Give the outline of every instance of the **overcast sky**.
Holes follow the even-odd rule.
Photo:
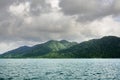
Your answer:
[[[65,40],[81,42],[82,41],[91,39],[95,38],[99,38],[103,36],[113,35],[116,36],[120,36],[120,0],[0,0],[0,53],[2,53],[20,46],[29,45],[29,46],[33,45],[50,40],[61,40],[65,39]]]

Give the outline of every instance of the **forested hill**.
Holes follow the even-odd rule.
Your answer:
[[[72,46],[78,44],[75,42],[69,42],[65,40],[58,41],[54,40],[49,40],[51,41],[45,42],[46,43],[36,45],[32,47],[24,46],[18,48],[7,52],[1,55],[0,57],[5,58],[30,58],[28,57],[32,58],[33,56],[33,58],[38,57],[40,57],[47,54],[56,52],[61,50],[66,49]]]
[[[76,58],[120,58],[120,39],[119,37],[111,36],[106,36],[100,39],[95,39],[83,42],[77,45],[71,47],[65,50],[60,51],[60,53],[63,53],[67,55],[71,55]]]
[[[11,51],[9,51],[5,53],[0,56],[2,58],[120,58],[120,39],[119,37],[111,36],[106,36],[104,37],[103,37],[99,39],[94,39],[80,43],[79,44],[75,42],[71,42],[64,40],[58,41],[52,40],[45,43],[36,45],[32,47],[30,47],[24,46]]]

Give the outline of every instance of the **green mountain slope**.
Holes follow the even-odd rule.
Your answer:
[[[30,47],[26,46],[21,46],[23,47],[20,47],[16,49],[9,51],[1,55],[0,57],[7,58],[11,58],[12,56],[12,58],[16,57],[20,57],[26,53],[26,52],[30,51]]]
[[[111,36],[107,36],[105,37],[104,37],[100,39],[95,39],[83,42],[77,45],[71,47],[65,50],[62,50],[58,52],[66,56],[70,56],[71,54],[71,57],[78,58],[120,58],[120,39],[119,37]]]
[[[78,44],[75,42],[69,42],[65,40],[59,41],[58,41],[53,40],[49,41],[45,43],[36,45],[32,47],[21,47],[14,50],[10,51],[7,52],[2,55],[1,56],[1,57],[6,58],[20,58],[35,57],[39,57],[47,54],[56,52],[61,50],[66,49],[72,46]]]
[[[59,41],[52,40],[45,43],[36,45],[32,47],[30,47],[24,46],[11,51],[5,53],[0,56],[0,57],[5,58],[120,58],[120,39],[119,37],[111,36],[105,36],[105,37],[98,39],[94,39],[80,43],[78,44],[74,42],[69,42],[65,40]]]

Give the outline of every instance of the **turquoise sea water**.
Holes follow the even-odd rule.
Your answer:
[[[0,80],[120,80],[120,59],[0,59]]]

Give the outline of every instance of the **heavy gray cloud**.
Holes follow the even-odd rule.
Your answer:
[[[62,11],[67,15],[73,16],[77,16],[78,17],[77,21],[78,20],[81,22],[85,22],[92,21],[98,19],[105,18],[103,17],[109,16],[111,15],[115,17],[120,15],[120,0],[60,0],[60,6]]]
[[[98,38],[107,35],[113,35],[120,36],[119,30],[120,30],[119,25],[120,27],[119,16],[119,12],[120,8],[118,0],[84,0],[52,0],[1,0],[0,3],[0,12],[1,10],[0,17],[0,53],[4,52],[11,49],[24,45],[32,45],[50,40],[52,39],[57,40],[65,39],[67,40],[80,42],[86,40],[94,38]],[[84,22],[90,22],[85,24],[84,23]]]

